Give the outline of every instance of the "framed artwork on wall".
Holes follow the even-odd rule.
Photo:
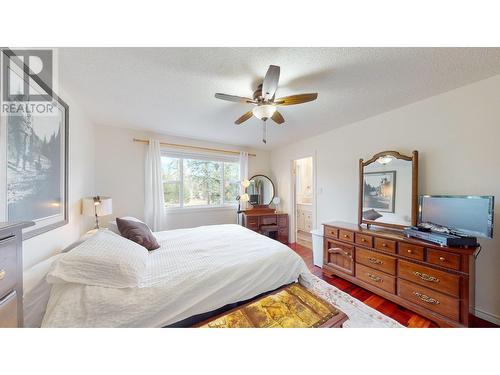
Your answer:
[[[1,146],[0,169],[0,221],[18,222],[23,221],[33,221],[36,225],[25,229],[22,236],[26,239],[64,225],[68,222],[68,143],[69,109],[67,104],[53,92],[51,88],[35,76],[23,74],[26,67],[22,62],[16,61],[8,66],[7,79],[3,79],[2,85],[9,85],[10,94],[8,102],[0,100],[2,108],[0,115],[0,142]],[[13,58],[4,52],[2,58]],[[40,101],[39,97],[49,99]],[[30,100],[36,96],[37,100]],[[3,94],[2,99],[7,98]]]

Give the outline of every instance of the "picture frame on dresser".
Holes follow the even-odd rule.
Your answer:
[[[10,50],[1,50],[2,58],[11,60],[8,65],[10,77],[14,77],[25,88],[17,94],[9,96],[9,102],[4,101],[3,95],[0,95],[0,148],[3,153],[0,158],[0,221],[11,222],[31,221],[36,224],[23,230],[23,238],[27,239],[54,229],[68,223],[68,166],[69,144],[69,105],[53,92],[52,88],[36,75],[27,75],[22,73],[28,67]],[[29,110],[4,111],[3,108],[29,108],[37,108]],[[42,102],[40,98],[46,98]]]

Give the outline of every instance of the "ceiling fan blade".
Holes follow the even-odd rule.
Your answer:
[[[251,111],[249,111],[243,115],[235,121],[235,124],[239,125],[244,122],[251,118],[253,116],[253,112]]]
[[[249,98],[232,95],[224,94],[220,93],[216,93],[215,96],[216,98],[228,101],[244,103],[249,103],[254,104],[258,103],[254,100]]]
[[[281,124],[285,122],[285,121],[282,115],[277,111],[275,111],[271,118],[272,120],[278,124]]]
[[[301,94],[295,95],[279,98],[274,101],[274,104],[279,105],[293,105],[300,104],[312,101],[317,99],[318,95],[317,93],[308,93],[306,94]]]
[[[262,95],[265,100],[269,100],[273,98],[278,87],[278,83],[280,74],[280,66],[270,65],[267,72],[263,82],[262,91]]]

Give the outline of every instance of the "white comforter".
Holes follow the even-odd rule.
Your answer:
[[[179,321],[194,315],[211,311],[228,304],[248,299],[296,280],[301,273],[309,272],[303,260],[285,245],[237,225],[217,225],[155,233],[162,248],[149,253],[146,282],[144,287],[118,289],[72,283],[54,283],[42,326],[47,327],[162,327]]]

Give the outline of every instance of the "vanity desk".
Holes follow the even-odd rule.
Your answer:
[[[275,239],[283,243],[287,243],[289,231],[288,228],[288,214],[274,211],[274,209],[261,209],[253,208],[255,209],[248,210],[242,213],[243,220],[242,221],[242,225],[247,228],[257,232]]]
[[[239,198],[250,204],[250,208],[238,212],[242,213],[242,225],[247,228],[284,243],[288,242],[289,229],[288,220],[288,214],[280,212],[275,207],[271,209],[270,205],[276,203],[275,196],[275,188],[271,179],[264,175],[254,175],[248,180],[241,182],[245,189],[245,193]]]

